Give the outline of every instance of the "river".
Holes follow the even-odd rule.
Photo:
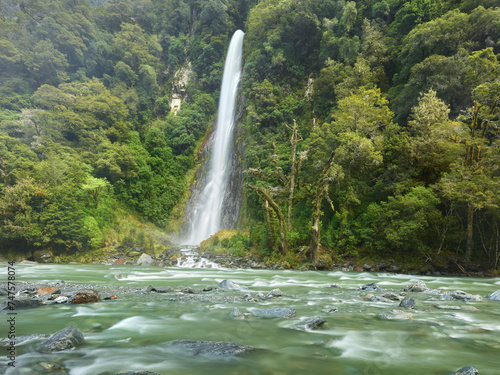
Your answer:
[[[30,344],[18,348],[15,368],[0,367],[7,374],[35,374],[108,375],[127,370],[146,370],[165,374],[274,374],[407,374],[449,374],[467,365],[474,365],[481,375],[498,374],[500,370],[500,302],[483,299],[486,295],[500,289],[500,280],[493,278],[428,277],[393,274],[334,272],[176,268],[84,265],[17,264],[16,281],[51,283],[63,280],[67,283],[73,283],[144,288],[151,284],[154,288],[170,287],[177,290],[187,287],[199,290],[199,294],[171,293],[146,293],[83,305],[59,304],[17,311],[16,335],[51,334],[69,325],[77,326],[84,334],[85,342],[74,350],[49,354],[37,353]],[[408,285],[421,279],[430,289],[443,288],[443,292],[459,290],[484,297],[481,302],[441,301],[439,295],[407,292],[417,301],[411,320],[397,321],[379,319],[379,314],[398,307],[399,302],[372,302],[365,299],[367,294],[382,295],[357,289],[369,282],[387,290],[401,291]],[[219,359],[173,353],[166,350],[165,342],[182,339],[217,341],[229,341],[261,349],[236,359]],[[236,318],[230,316],[235,306],[243,313],[270,307],[289,307],[296,310],[296,316],[290,319]],[[300,330],[292,326],[305,318],[319,315],[326,323],[315,330]],[[256,297],[258,292],[265,294],[278,287],[283,296],[245,302],[244,293]],[[240,285],[242,290],[224,291],[216,288],[222,280],[231,280]],[[437,309],[435,305],[454,306],[461,309]],[[1,326],[3,331],[7,330],[3,313]],[[213,291],[201,292],[207,286],[213,287]],[[7,263],[1,263],[2,270],[7,270]],[[3,353],[0,362],[6,361]]]

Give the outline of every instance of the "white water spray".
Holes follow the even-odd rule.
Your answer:
[[[208,172],[208,181],[202,191],[192,213],[190,229],[185,242],[189,244],[196,245],[221,229],[222,213],[224,205],[224,198],[228,183],[228,179],[231,160],[231,155],[233,140],[233,131],[235,119],[235,108],[238,86],[241,74],[242,52],[244,34],[242,30],[237,30],[231,40],[226,58],[221,89],[215,136],[212,151],[210,168]]]

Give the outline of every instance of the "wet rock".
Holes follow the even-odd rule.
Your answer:
[[[342,287],[341,285],[337,283],[334,283],[329,286],[332,288],[342,288]]]
[[[114,375],[162,375],[160,374],[155,372],[147,371],[126,371],[122,372],[113,374]]]
[[[440,309],[455,310],[459,310],[461,309],[460,306],[446,305],[438,304],[433,305],[435,308]]]
[[[478,375],[479,373],[477,369],[473,366],[467,366],[460,369],[456,372],[451,375]]]
[[[378,287],[378,285],[374,283],[368,283],[358,288],[359,290],[372,291],[384,291],[382,288]]]
[[[497,291],[496,291],[487,295],[485,298],[494,301],[500,301],[500,290],[499,290]]]
[[[290,318],[295,316],[296,315],[296,311],[292,308],[280,307],[280,308],[258,309],[250,312],[252,316],[263,318]]]
[[[156,290],[155,289],[152,285],[151,285],[149,285],[143,289],[144,292],[149,293]]]
[[[378,315],[379,319],[386,320],[411,320],[412,318],[412,314],[410,313],[405,312],[401,310],[390,310],[386,313],[382,313]]]
[[[231,311],[230,316],[230,317],[235,318],[240,317],[244,316],[243,315],[237,307],[236,307]]]
[[[187,287],[188,288],[184,288],[180,291],[183,293],[188,294],[196,294],[197,292],[197,291],[191,288]]]
[[[278,288],[272,290],[265,296],[268,298],[278,297],[282,296],[282,293],[280,289]]]
[[[311,330],[317,328],[321,326],[325,323],[325,320],[320,317],[316,316],[314,317],[306,318],[294,324],[293,324],[291,328],[299,330]]]
[[[383,297],[393,301],[401,301],[405,298],[404,297],[403,295],[392,292],[388,292],[382,295],[382,297]],[[403,294],[405,294],[404,292]]]
[[[39,344],[34,348],[41,353],[51,353],[57,351],[66,350],[74,348],[85,341],[82,333],[77,327],[73,326],[69,326],[59,331],[52,335],[45,341]]]
[[[41,250],[39,251],[35,251],[33,255],[34,260],[39,263],[51,263],[52,261],[52,255],[49,251]]]
[[[60,296],[58,297],[53,300],[54,302],[59,304],[66,303],[69,301],[69,297],[65,296]]]
[[[333,313],[338,312],[338,307],[334,306],[328,306],[330,307],[325,307],[322,311],[326,313]]]
[[[154,260],[153,259],[150,255],[143,253],[142,253],[140,257],[138,259],[136,263],[136,265],[143,266],[151,266]]]
[[[242,288],[237,284],[234,282],[230,280],[222,280],[224,281],[220,282],[219,287],[224,290],[238,290]]]
[[[71,296],[69,300],[69,303],[76,304],[82,304],[87,303],[96,302],[100,301],[100,294],[96,291],[92,289],[84,289],[78,291]]]
[[[474,307],[476,306],[468,305],[464,305],[459,307],[463,310],[470,311],[478,311],[478,308]]]
[[[163,288],[153,288],[152,291],[158,293],[171,293],[175,290],[169,287],[165,287]]]
[[[8,294],[8,293],[7,289],[3,288],[0,288],[0,296],[7,296]]]
[[[460,300],[466,302],[474,301],[475,302],[482,301],[482,297],[479,295],[473,295],[460,290],[459,290],[452,292],[448,292],[440,296],[440,300],[452,301],[453,300]]]
[[[213,289],[213,287],[211,286],[205,286],[202,291],[205,292],[212,291]]]
[[[15,310],[26,309],[34,308],[40,306],[42,301],[38,299],[34,298],[20,298],[12,301],[6,301],[1,305],[0,310],[10,310],[9,306],[9,302],[11,302],[10,306],[15,305]]]
[[[257,301],[254,297],[253,298],[251,294],[247,293],[242,296],[242,299],[246,302],[255,302]]]
[[[112,264],[117,265],[121,265],[125,264],[125,259],[123,258],[119,258]]]
[[[375,302],[392,303],[393,301],[387,298],[383,297],[376,296],[371,294],[367,294],[364,298],[366,301]]]
[[[415,299],[411,297],[407,297],[403,299],[399,305],[399,307],[410,309],[414,309],[416,305]]]
[[[429,290],[426,285],[423,281],[420,280],[416,282],[407,286],[408,287],[404,288],[404,291],[409,292],[424,292]]]
[[[43,286],[39,288],[38,289],[36,294],[39,296],[46,294],[48,294],[52,293],[56,291],[56,289],[50,286]]]
[[[229,358],[233,358],[254,350],[254,348],[250,346],[242,345],[230,342],[195,341],[193,340],[178,340],[165,343],[167,348],[176,353],[184,355],[188,354],[189,355],[207,357]]]

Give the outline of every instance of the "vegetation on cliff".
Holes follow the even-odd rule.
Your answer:
[[[395,255],[425,260],[440,255],[487,261],[495,269],[500,257],[500,162],[498,121],[500,116],[500,9],[494,0],[364,0],[360,1],[268,0],[93,0],[2,0],[0,11],[0,231],[2,250],[46,248],[72,252],[99,248],[112,241],[127,242],[138,235],[122,224],[129,214],[169,229],[186,194],[186,178],[196,165],[196,149],[214,119],[226,48],[232,34],[238,27],[246,31],[242,95],[245,99],[244,133],[245,151],[245,202],[241,225],[243,233],[222,247],[250,247],[262,256],[307,257],[314,263],[331,257]],[[180,89],[184,100],[178,113],[171,113],[172,94],[180,94],[174,82],[176,71],[189,65],[193,69],[188,84]]]

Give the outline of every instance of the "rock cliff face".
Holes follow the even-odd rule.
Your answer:
[[[185,101],[186,93],[186,86],[192,73],[192,67],[190,62],[188,62],[176,71],[172,83],[170,101],[171,112],[175,114],[180,110],[181,104],[184,99]]]
[[[238,98],[235,124],[233,134],[233,145],[231,155],[230,173],[228,186],[223,197],[222,228],[227,229],[235,229],[237,226],[241,208],[243,203],[243,189],[244,161],[245,153],[243,141],[244,131],[241,122],[243,115],[245,100],[244,96]],[[183,222],[178,237],[181,242],[188,232],[190,227],[189,221],[199,199],[204,187],[208,182],[212,147],[214,140],[216,121],[213,121],[211,129],[198,152],[198,159],[202,160],[202,164],[196,172],[193,185],[190,188],[190,196],[187,202]]]

